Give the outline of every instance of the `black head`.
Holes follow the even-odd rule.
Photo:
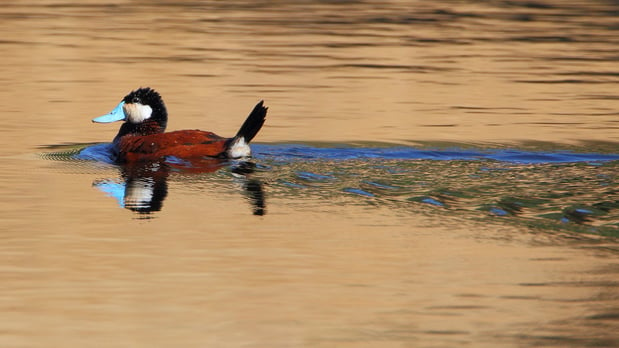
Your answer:
[[[153,89],[148,87],[135,90],[130,93],[108,114],[93,119],[93,122],[102,123],[106,123],[120,121],[124,121],[115,139],[115,141],[128,134],[139,135],[148,135],[152,134],[163,133],[167,125],[167,110],[160,95]]]
[[[159,93],[148,87],[142,87],[131,92],[122,99],[124,103],[123,107],[126,117],[125,121],[135,124],[140,124],[145,122],[154,121],[162,128],[165,128],[167,124],[167,110],[163,101]]]

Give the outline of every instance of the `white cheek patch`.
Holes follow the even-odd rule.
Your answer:
[[[138,124],[150,118],[152,114],[152,109],[150,106],[137,103],[126,103],[123,105],[123,109],[128,121],[135,124]]]

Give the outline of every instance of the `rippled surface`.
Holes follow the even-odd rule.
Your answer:
[[[619,345],[619,267],[618,100],[617,7],[616,1],[274,1],[113,1],[7,1],[0,9],[2,152],[0,170],[0,347],[156,346],[169,347],[387,347],[416,346],[610,347]],[[269,108],[267,123],[256,139],[252,163],[205,160],[191,165],[177,159],[131,167],[113,165],[105,153],[118,125],[93,125],[89,119],[109,111],[132,88],[151,85],[162,94],[171,113],[169,129],[199,128],[232,135],[257,100],[264,99]]]
[[[175,158],[169,158],[161,162],[116,166],[110,158],[111,143],[53,146],[41,154],[44,159],[78,163],[94,169],[102,164],[116,169],[108,178],[94,180],[93,185],[106,194],[117,199],[119,206],[145,215],[160,211],[167,194],[168,180],[192,184],[187,175],[212,174],[200,180],[234,180],[241,184],[241,191],[247,195],[256,215],[264,215],[265,207],[263,185],[268,185],[270,194],[280,196],[324,198],[352,195],[361,198],[356,204],[385,205],[393,209],[405,211],[427,205],[441,208],[456,217],[475,218],[490,217],[490,223],[496,223],[495,217],[504,217],[504,222],[536,228],[582,232],[619,237],[619,202],[614,198],[619,189],[615,174],[619,160],[619,154],[533,151],[506,149],[415,148],[402,146],[358,147],[342,144],[316,146],[300,144],[254,145],[254,158],[249,162],[208,159],[191,163]],[[144,196],[141,209],[132,205],[140,194]]]

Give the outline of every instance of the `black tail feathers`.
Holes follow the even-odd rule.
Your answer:
[[[254,108],[249,115],[237,133],[235,137],[236,138],[244,137],[246,143],[249,143],[256,135],[264,124],[268,108],[263,106],[263,101],[260,101]]]

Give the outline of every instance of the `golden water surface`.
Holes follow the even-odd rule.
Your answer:
[[[506,164],[489,161],[407,159],[303,160],[303,146],[292,156],[257,156],[257,179],[264,191],[265,214],[259,215],[247,183],[225,168],[213,173],[170,173],[162,209],[147,215],[131,212],[106,195],[105,184],[123,183],[117,167],[108,163],[75,160],[66,154],[89,143],[111,141],[119,125],[92,124],[89,119],[108,112],[132,89],[147,85],[161,92],[170,113],[169,129],[200,128],[231,137],[258,99],[269,106],[268,119],[255,141],[282,149],[292,143],[324,147],[425,147],[450,148],[517,148],[619,154],[619,71],[617,1],[403,1],[129,1],[8,1],[0,6],[0,145],[0,347],[606,347],[619,346],[619,234],[617,162],[550,164]],[[60,148],[62,155],[39,155]],[[574,218],[592,210],[593,217]]]

